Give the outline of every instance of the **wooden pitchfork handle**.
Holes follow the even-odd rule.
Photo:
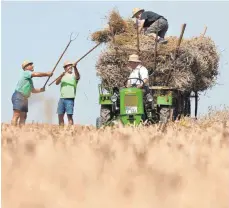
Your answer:
[[[59,58],[57,62],[52,71],[52,74],[54,72],[57,66],[64,54],[71,43],[73,41],[77,38],[78,34],[74,37],[72,37],[73,33],[71,33],[69,42],[68,43],[65,49]],[[48,78],[43,87],[44,89],[49,80],[51,76],[49,77]]]
[[[136,23],[137,37],[137,52],[139,56],[140,50],[140,46],[139,35],[139,31],[138,20],[136,17]]]
[[[177,44],[175,52],[174,62],[175,61],[178,55],[179,49],[183,36],[186,26],[186,24],[183,24],[181,29],[181,33],[179,38]],[[171,76],[172,71],[174,70],[170,69],[169,73],[166,80],[166,84],[165,84],[167,87],[170,78]]]
[[[102,43],[99,43],[91,49],[84,55],[74,63],[73,62],[73,66],[77,66],[75,65],[82,60],[84,58],[97,47]],[[49,84],[50,87],[56,80],[57,80],[66,73],[69,71],[67,71],[63,73]]]

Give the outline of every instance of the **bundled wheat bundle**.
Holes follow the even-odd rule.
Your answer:
[[[149,70],[151,85],[166,85],[177,88],[184,91],[203,91],[215,85],[215,80],[218,74],[218,69],[219,57],[214,42],[208,37],[196,37],[189,39],[183,39],[176,57],[174,56],[176,50],[178,39],[177,37],[167,37],[168,43],[164,45],[158,44],[156,61],[154,57],[155,43],[154,38],[140,34],[139,41],[140,51],[139,55],[143,65]],[[107,87],[123,87],[124,82],[129,76],[130,72],[127,66],[129,54],[130,55],[137,52],[137,37],[135,24],[132,20],[128,19],[124,21],[117,11],[113,10],[109,17],[108,24],[111,26],[102,31],[98,31],[92,34],[92,40],[98,42],[107,42],[107,48],[100,56],[96,66],[97,70],[97,75],[101,77],[103,84]],[[112,35],[115,35],[115,42],[112,38]]]

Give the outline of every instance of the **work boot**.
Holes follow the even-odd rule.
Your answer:
[[[163,38],[159,38],[158,41],[159,44],[166,44],[168,41]]]

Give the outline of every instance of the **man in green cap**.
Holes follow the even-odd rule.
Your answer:
[[[65,112],[67,114],[68,122],[69,126],[74,124],[73,118],[74,106],[74,102],[76,94],[76,90],[78,82],[80,78],[80,75],[77,68],[75,63],[72,63],[68,61],[66,61],[63,67],[65,71],[60,78],[56,80],[56,85],[57,85],[61,84],[60,89],[60,98],[58,104],[57,111],[59,123],[60,127],[64,125],[64,116]],[[73,72],[73,67],[74,69],[74,75]]]
[[[53,73],[51,72],[46,73],[42,72],[34,72],[34,69],[33,62],[29,61],[24,61],[22,65],[23,72],[19,81],[17,84],[15,91],[12,96],[13,112],[13,117],[11,121],[11,125],[17,126],[19,120],[19,125],[24,125],[27,117],[28,107],[28,98],[30,97],[31,93],[38,93],[43,92],[46,90],[43,88],[39,89],[35,89],[33,85],[33,81],[32,78],[35,77],[39,77],[52,76]]]

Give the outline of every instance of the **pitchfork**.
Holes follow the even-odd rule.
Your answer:
[[[57,66],[64,54],[71,43],[73,41],[77,38],[78,34],[77,32],[77,35],[73,35],[73,31],[70,36],[70,39],[65,49],[61,55],[55,66],[52,71],[52,74],[54,72]],[[51,76],[49,77],[48,78],[43,87],[44,89],[49,80]]]

